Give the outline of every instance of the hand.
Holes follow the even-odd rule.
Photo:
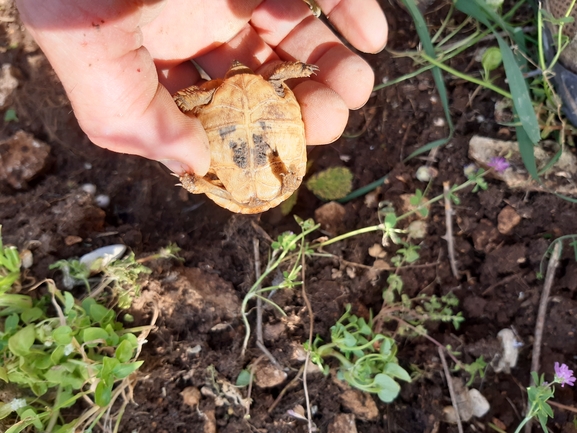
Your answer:
[[[342,134],[348,117],[348,109],[358,108],[368,101],[374,82],[374,74],[367,63],[343,45],[321,21],[315,18],[303,0],[16,0],[23,21],[46,55],[62,82],[81,127],[95,144],[114,151],[138,155],[160,161],[177,173],[189,170],[204,176],[210,164],[207,137],[199,121],[181,113],[172,100],[171,93],[195,83],[201,78],[189,59],[193,59],[212,77],[222,77],[235,58],[255,70],[267,61],[295,59],[317,65],[320,71],[311,79],[300,83],[293,89],[302,107],[308,144],[322,144],[334,141]],[[316,0],[334,25],[354,47],[366,52],[378,52],[385,46],[387,35],[386,18],[375,0]]]

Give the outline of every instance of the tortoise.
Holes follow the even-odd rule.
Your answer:
[[[273,67],[268,74],[258,75],[242,63],[235,61],[223,79],[210,80],[199,86],[192,86],[176,92],[173,97],[180,110],[188,115],[198,117],[208,135],[211,157],[209,172],[203,178],[187,172],[179,177],[183,187],[193,194],[204,193],[217,204],[233,212],[248,214],[260,213],[276,206],[286,199],[299,187],[306,172],[306,146],[304,125],[300,107],[293,93],[284,81],[292,78],[309,77],[319,68],[299,61],[283,62]]]

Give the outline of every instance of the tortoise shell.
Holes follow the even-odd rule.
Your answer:
[[[300,62],[287,62],[281,63],[264,76],[259,75],[240,63],[235,61],[224,78],[213,80],[181,90],[173,96],[180,110],[199,119],[208,135],[211,157],[210,169],[203,178],[187,173],[180,177],[183,187],[192,193],[204,193],[219,205],[234,212],[250,214],[263,212],[279,204],[286,199],[299,187],[306,172],[306,146],[304,125],[300,107],[293,93],[283,81],[291,78],[308,77],[316,71],[317,67]]]

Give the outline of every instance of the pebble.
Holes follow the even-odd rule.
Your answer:
[[[325,204],[315,210],[315,221],[321,224],[322,230],[333,236],[339,233],[343,229],[346,212],[345,207],[334,201]]]
[[[500,212],[498,216],[498,231],[502,234],[508,234],[521,222],[521,218],[514,208],[510,206],[505,206]]]
[[[328,427],[327,433],[357,433],[355,418],[354,414],[337,414],[331,422]]]
[[[27,182],[37,177],[46,166],[50,151],[50,146],[42,141],[35,139],[33,135],[22,131],[18,131],[11,137],[0,142],[0,181],[5,181],[11,186],[16,189],[23,189],[27,187]]]
[[[254,379],[257,386],[261,388],[272,388],[277,386],[281,384],[285,381],[287,377],[287,373],[282,370],[269,362],[261,362],[257,367],[255,373]]]
[[[19,84],[18,80],[15,76],[15,68],[10,64],[2,64],[0,71],[0,110],[7,108],[12,101],[12,94]]]

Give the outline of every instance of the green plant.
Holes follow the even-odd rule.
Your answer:
[[[563,388],[565,384],[573,386],[575,382],[575,377],[573,377],[573,371],[568,369],[567,365],[555,362],[555,374],[552,382],[546,382],[543,375],[540,376],[535,372],[530,373],[535,384],[527,389],[529,404],[529,410],[515,431],[515,433],[519,433],[525,424],[535,417],[537,418],[544,432],[548,432],[546,424],[549,417],[553,418],[553,412],[551,406],[546,402],[554,396],[554,384],[560,384]]]
[[[387,279],[387,285],[382,292],[384,302],[378,317],[386,321],[393,319],[399,321],[399,326],[397,332],[401,334],[407,334],[416,333],[416,335],[426,335],[426,331],[423,324],[427,321],[451,322],[455,330],[459,328],[460,324],[464,319],[461,312],[455,314],[453,310],[459,303],[458,298],[451,292],[445,295],[441,296],[421,294],[413,298],[411,298],[403,292],[403,281],[397,274],[391,273]]]
[[[271,244],[271,250],[266,267],[260,276],[251,287],[243,299],[241,306],[241,313],[245,328],[245,335],[242,352],[243,354],[247,347],[251,331],[248,319],[248,305],[251,300],[255,299],[259,299],[275,307],[281,314],[286,315],[280,307],[265,296],[264,295],[274,290],[281,289],[293,288],[302,284],[297,279],[301,270],[300,258],[303,254],[307,255],[313,253],[309,246],[305,241],[305,237],[320,226],[311,219],[303,220],[295,216],[295,218],[301,228],[301,233],[297,234],[290,232],[285,232],[280,235],[277,240]],[[272,286],[261,287],[264,281],[277,269],[285,262],[291,263],[287,270],[282,270],[282,280],[279,282],[274,281]]]
[[[345,313],[331,329],[331,343],[322,344],[321,338],[317,336],[311,345],[310,342],[305,343],[305,349],[311,351],[311,360],[321,368],[326,375],[329,371],[329,367],[325,362],[325,358],[330,357],[336,358],[340,363],[337,376],[359,390],[377,394],[380,399],[385,402],[392,402],[397,396],[400,391],[400,386],[396,380],[398,379],[410,382],[411,378],[405,369],[400,366],[396,357],[397,347],[393,338],[373,332],[373,321],[371,316],[368,322],[350,313],[351,306],[347,304]]]
[[[352,182],[353,176],[350,170],[345,167],[332,167],[315,174],[306,182],[306,187],[318,197],[327,201],[339,199],[345,197],[352,189]]]
[[[114,431],[118,431],[119,420],[127,403],[126,388],[132,386],[130,376],[143,364],[138,359],[139,352],[150,327],[127,328],[116,320],[116,313],[99,302],[96,291],[82,301],[75,300],[71,293],[59,290],[52,280],[45,280],[47,293],[36,300],[27,295],[7,293],[19,286],[20,262],[17,248],[4,246],[0,237],[0,380],[17,385],[20,393],[9,401],[0,401],[0,419],[13,416],[18,419],[5,433],[17,433],[26,429],[40,432],[69,433],[77,431],[90,431],[103,416],[116,420]],[[64,418],[61,412],[80,400],[89,403],[89,407],[76,419]],[[107,278],[117,275],[132,275],[133,257],[128,261],[118,261]],[[110,410],[113,404],[123,399],[118,415],[111,415]],[[124,265],[127,269],[124,274],[119,269]],[[118,281],[130,281],[120,277]]]

